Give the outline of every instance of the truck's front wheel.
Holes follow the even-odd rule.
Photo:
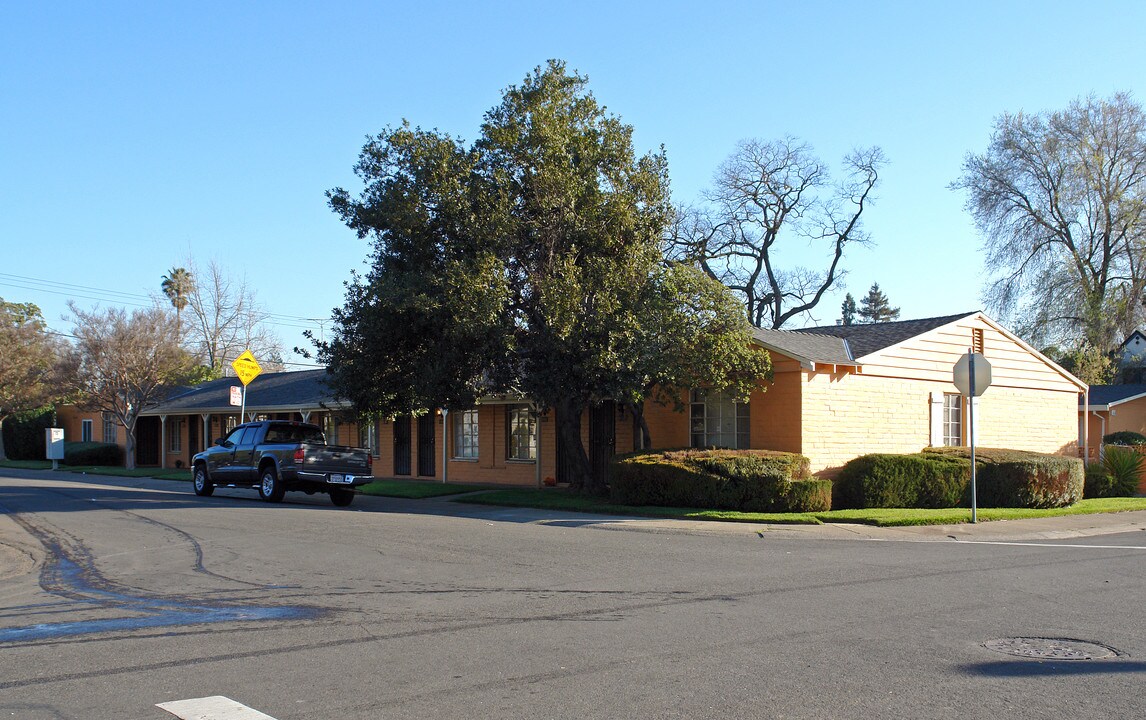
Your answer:
[[[273,466],[268,466],[262,471],[259,489],[260,496],[266,501],[275,503],[281,502],[285,494],[285,486],[279,477]]]
[[[196,495],[201,496],[211,496],[214,490],[214,484],[210,481],[205,468],[201,463],[195,467],[193,478],[193,484]]]

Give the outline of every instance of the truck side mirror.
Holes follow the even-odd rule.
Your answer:
[[[225,438],[222,437],[215,439],[214,444],[221,447],[227,447],[227,442]]]

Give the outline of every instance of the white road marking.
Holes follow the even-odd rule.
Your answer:
[[[1018,546],[1037,547],[1094,549],[1115,549],[1138,550],[1146,550],[1146,546],[1099,545],[1075,544],[1062,544],[1050,542],[1037,543],[1033,542],[991,541],[980,541],[958,540],[958,544],[977,544]]]
[[[212,696],[202,698],[174,701],[157,704],[156,706],[183,720],[276,720],[270,716],[223,696]]]
[[[1018,546],[1052,548],[1105,549],[1138,550],[1146,550],[1146,546],[1103,545],[1073,544],[1057,543],[1052,541],[1038,542],[994,541],[980,541],[949,538],[950,544],[967,545],[975,544],[1009,546]],[[873,538],[868,539],[873,542],[904,543],[941,543],[946,541],[937,539]]]

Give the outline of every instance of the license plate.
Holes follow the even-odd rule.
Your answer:
[[[333,483],[342,484],[348,484],[353,483],[354,479],[354,475],[332,474],[331,473],[329,482]]]

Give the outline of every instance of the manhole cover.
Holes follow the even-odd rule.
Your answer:
[[[1075,660],[1091,660],[1117,657],[1119,653],[1111,647],[1096,643],[1066,638],[1048,638],[1018,637],[996,639],[984,643],[984,647],[997,652],[1034,659]]]

